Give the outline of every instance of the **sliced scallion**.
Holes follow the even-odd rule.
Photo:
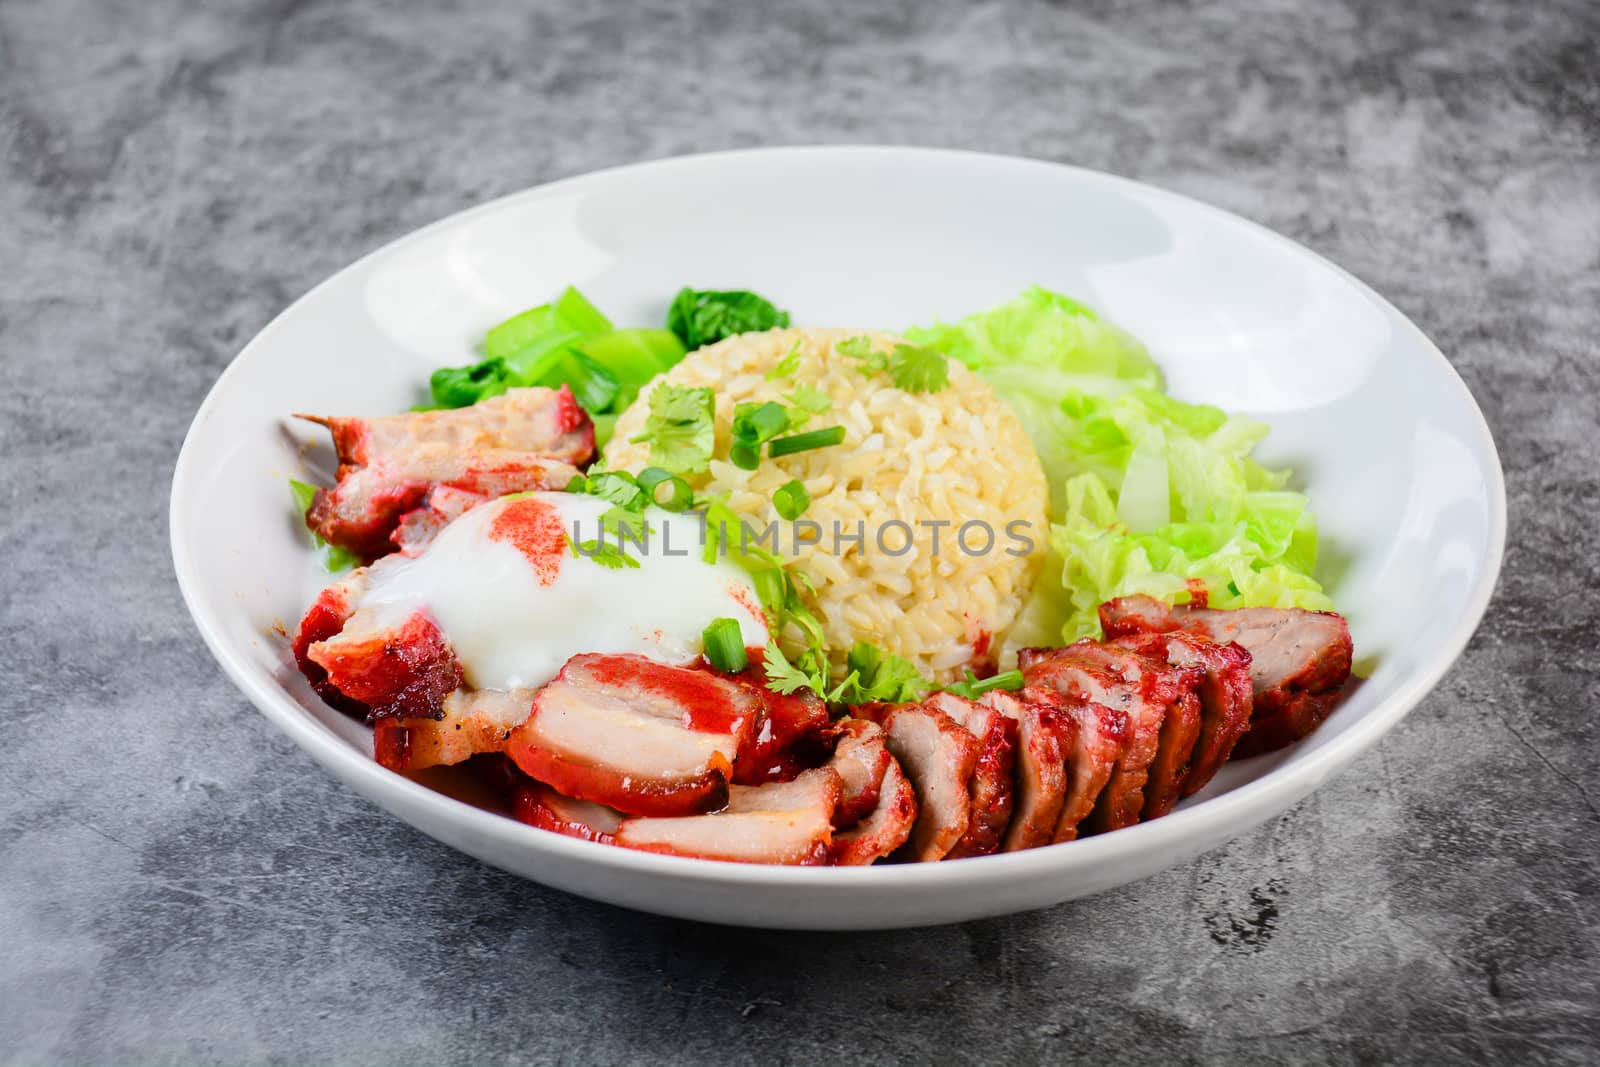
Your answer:
[[[804,483],[797,479],[789,482],[778,488],[773,495],[773,504],[779,515],[788,522],[798,519],[809,507],[810,497]]]
[[[725,673],[736,673],[745,669],[748,659],[740,626],[734,618],[722,617],[714,620],[703,632],[704,654],[707,660],[715,670]]]
[[[644,468],[636,477],[637,486],[646,496],[647,502],[670,512],[683,512],[693,505],[694,497],[693,491],[685,480],[659,467]],[[667,487],[669,494],[666,499],[662,499],[661,490],[663,486]]]
[[[773,439],[768,444],[769,454],[774,458],[824,447],[834,446],[843,442],[846,432],[844,426],[834,426],[826,428]]]

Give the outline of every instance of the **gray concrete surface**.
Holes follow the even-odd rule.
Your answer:
[[[1040,3],[531,4],[122,3],[0,1],[0,485],[3,489],[0,690],[0,1060],[18,1062],[910,1061],[1592,1063],[1598,1059],[1600,601],[1600,8],[1587,1],[1491,4],[1244,0],[1228,4]],[[1374,284],[1439,342],[1483,404],[1504,455],[1513,521],[1506,571],[1488,619],[1455,671],[1387,742],[1307,802],[1231,846],[1138,885],[1045,912],[916,933],[828,936],[731,931],[625,913],[527,885],[438,846],[333,783],[247,706],[208,658],[179,601],[168,558],[165,511],[171,469],[189,417],[229,358],[289,300],[357,255],[434,218],[501,193],[608,164],[732,146],[833,141],[962,146],[1079,162],[1203,197],[1304,241]]]

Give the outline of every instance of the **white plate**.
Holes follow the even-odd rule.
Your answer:
[[[1376,742],[1442,677],[1480,620],[1499,569],[1505,534],[1504,486],[1491,435],[1467,390],[1437,349],[1394,308],[1352,277],[1296,244],[1237,217],[1170,193],[1093,172],[1020,159],[902,148],[828,147],[732,152],[624,167],[542,186],[445,219],[363,258],[299,300],[258,335],[223,374],[196,416],[177,465],[170,510],[177,577],[201,633],[223,668],[268,718],[347,784],[428,834],[485,861],[549,885],[632,908],[727,923],[796,928],[884,928],[954,921],[1038,907],[1126,883],[1215,846],[1292,805]],[[838,869],[756,867],[637,853],[545,833],[434,791],[372,763],[369,731],[320,703],[297,674],[276,625],[292,631],[315,586],[305,534],[292,517],[284,478],[310,470],[325,476],[332,461],[284,428],[288,412],[389,413],[415,403],[432,368],[466,362],[486,327],[575,283],[621,325],[657,325],[678,286],[750,288],[775,298],[801,324],[897,328],[988,307],[1035,283],[1079,297],[1133,331],[1162,363],[1174,395],[1260,416],[1274,427],[1263,456],[1293,466],[1315,502],[1325,546],[1320,575],[1350,620],[1358,657],[1372,672],[1316,734],[1288,750],[1230,766],[1209,789],[1164,819],[1096,838],[1014,854],[925,865]]]

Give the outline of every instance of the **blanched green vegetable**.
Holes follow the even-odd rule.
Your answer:
[[[668,312],[667,327],[680,338],[690,351],[737,334],[789,326],[790,318],[787,312],[779,309],[765,298],[746,290],[696,290],[686,287],[678,292]]]
[[[646,383],[681,360],[686,348],[671,331],[655,329],[613,329],[611,321],[577,290],[569,287],[553,302],[524,311],[488,330],[482,347],[486,358],[477,364],[436,370],[430,379],[433,407],[450,408],[467,406],[501,394],[511,388],[534,386],[555,388],[566,385],[595,422],[597,443],[603,446],[609,438],[616,415],[632,403]]]

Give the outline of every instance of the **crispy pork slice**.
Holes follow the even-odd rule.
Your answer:
[[[924,704],[945,714],[968,730],[978,742],[979,748],[968,790],[971,807],[968,829],[947,854],[946,859],[993,854],[999,851],[1011,820],[1015,799],[1016,724],[994,708],[947,692],[938,692],[929,697]]]
[[[1080,828],[1088,832],[1105,832],[1137,823],[1143,809],[1150,766],[1156,755],[1167,710],[1198,684],[1202,672],[1172,668],[1163,661],[1123,648],[1084,640],[1041,655],[1030,649],[1024,671],[1031,684],[1044,684],[1069,697],[1086,700],[1127,714],[1127,741],[1091,813]]]
[[[717,810],[727,802],[730,766],[750,737],[760,706],[760,696],[740,682],[705,670],[664,665],[637,655],[580,654],[568,661],[556,678],[538,693],[530,716],[512,732],[504,750],[523,772],[570,797],[595,801],[635,815],[677,816]]]
[[[878,807],[883,780],[893,760],[886,746],[881,728],[870,720],[847,717],[834,724],[832,728],[836,741],[833,753],[828,763],[841,777],[842,795],[834,814],[835,827],[842,829],[849,828]]]
[[[420,555],[447,524],[474,507],[493,498],[487,495],[437,484],[428,491],[420,506],[402,514],[390,539],[402,554],[409,557]]]
[[[884,729],[887,747],[914,788],[919,810],[909,843],[901,850],[905,858],[921,862],[941,860],[962,839],[972,819],[969,785],[981,746],[971,733],[944,713],[920,704],[858,706],[852,712],[872,718]]]
[[[393,716],[411,719],[440,719],[445,698],[462,684],[462,667],[437,625],[426,612],[400,614],[383,607],[359,609],[347,618],[335,634],[307,644],[304,658],[324,672],[323,683],[349,700],[367,708],[371,721]]]
[[[623,847],[682,856],[749,863],[813,865],[827,863],[833,835],[832,816],[842,791],[840,776],[828,767],[801,772],[794,780],[754,786],[731,786],[726,809],[716,813],[674,818],[628,818],[621,821],[614,834],[615,843]]]
[[[1250,654],[1236,643],[1218,644],[1209,639],[1180,631],[1123,636],[1115,642],[1152,656],[1163,656],[1173,665],[1203,669],[1205,675],[1196,689],[1200,711],[1199,730],[1180,784],[1179,796],[1189,796],[1205,787],[1229,757],[1239,739],[1249,727],[1252,707],[1252,685],[1249,674]],[[1173,765],[1181,739],[1176,739],[1170,755],[1166,731],[1156,760],[1165,767]]]
[[[1066,800],[1070,760],[1075,747],[1077,724],[1072,718],[1051,707],[1028,702],[1009,692],[996,690],[984,695],[980,701],[1015,722],[1017,733],[1015,767],[1016,793],[1011,820],[1002,843],[1004,851],[1027,849],[1050,843]]]
[[[622,814],[602,804],[567,797],[535,781],[522,777],[514,790],[513,813],[519,821],[556,833],[605,844],[615,844],[615,834],[623,819]]]
[[[428,767],[460,763],[475,755],[502,751],[512,731],[530,716],[535,693],[531,689],[508,692],[459,688],[444,699],[441,719],[387,717],[374,722],[374,758],[382,765],[396,771],[417,771]]]
[[[370,560],[388,553],[394,546],[391,539],[402,516],[420,507],[434,486],[446,486],[492,497],[519,491],[564,488],[594,452],[594,427],[565,385],[559,390],[517,389],[470,407],[375,418],[300,416],[330,429],[340,463],[336,487],[317,491],[306,524],[330,542]]]
[[[915,791],[896,761],[891,756],[880,784],[875,807],[853,827],[835,832],[830,848],[829,862],[836,865],[867,865],[892,854],[903,846],[911,835],[918,813]]]
[[[1347,622],[1338,614],[1297,609],[1255,608],[1224,610],[1185,605],[1170,608],[1155,599],[1140,596],[1112,600],[1100,606],[1101,623],[1109,638],[1137,632],[1187,631],[1222,645],[1236,643],[1249,653],[1253,696],[1253,713],[1249,731],[1236,745],[1232,754],[1243,757],[1280,748],[1309,734],[1325,719],[1337,695],[1349,677],[1353,652]]]

